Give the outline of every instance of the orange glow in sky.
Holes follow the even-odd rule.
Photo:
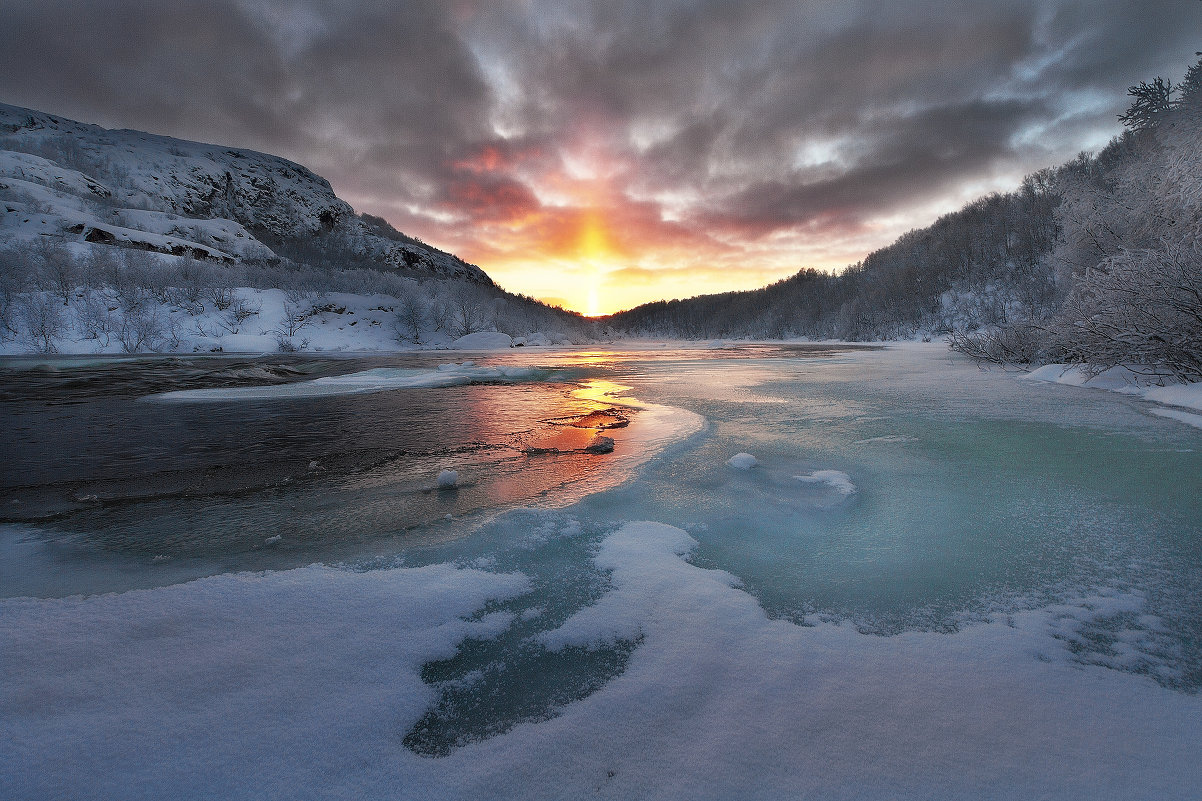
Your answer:
[[[929,224],[933,219],[990,190],[1007,190],[1018,184],[1018,175],[998,175],[899,214],[850,221],[837,209],[793,225],[746,223],[708,214],[704,191],[659,192],[642,185],[639,163],[595,133],[582,128],[569,144],[550,151],[536,147],[508,150],[491,144],[447,162],[451,178],[441,190],[441,202],[423,208],[408,207],[399,215],[380,208],[378,197],[363,204],[393,221],[396,226],[483,268],[502,288],[591,316],[608,314],[651,301],[758,288],[810,267],[835,273],[915,227]]]
[[[634,169],[620,158],[609,158],[604,147],[584,146],[567,153],[504,153],[492,146],[452,163],[454,177],[437,218],[417,216],[397,225],[483,268],[501,287],[594,317],[653,301],[760,287],[809,267],[836,272],[917,225],[923,225],[986,190],[1010,188],[1018,179],[1005,175],[994,184],[974,187],[968,194],[943,197],[939,203],[914,207],[910,213],[848,227],[836,221],[772,230],[710,226],[685,212],[677,217],[661,199],[633,197]]]

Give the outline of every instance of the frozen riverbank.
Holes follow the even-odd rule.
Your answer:
[[[8,679],[0,688],[0,764],[15,797],[161,798],[172,795],[448,798],[1132,798],[1189,798],[1200,781],[1202,432],[1158,416],[1144,398],[1027,381],[1012,372],[984,371],[934,343],[873,350],[806,347],[675,348],[649,343],[629,351],[513,352],[484,368],[548,368],[569,381],[395,388],[318,397],[238,398],[168,405],[107,398],[108,418],[82,403],[40,406],[5,398],[24,429],[36,413],[119,428],[139,419],[188,470],[220,477],[226,449],[260,446],[253,464],[296,468],[296,477],[255,492],[98,507],[24,526],[4,553],[78,579],[86,595],[0,600],[0,637]],[[45,460],[60,467],[93,452],[67,440]],[[617,443],[610,455],[574,451],[602,431]],[[196,543],[240,554],[223,566],[188,550]],[[26,476],[40,469],[30,446],[11,450]],[[431,513],[410,527],[396,523],[418,503]],[[434,486],[442,469],[456,470],[454,487]],[[363,377],[374,366],[354,363],[340,372]],[[437,374],[432,363],[393,366]]]

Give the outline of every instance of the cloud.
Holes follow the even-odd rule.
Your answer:
[[[350,0],[335,4],[309,0],[40,0],[0,0],[0,99],[81,119],[280,153],[314,168],[359,209],[382,215],[403,230],[475,260],[510,288],[568,298],[577,265],[592,265],[598,286],[676,295],[770,280],[810,264],[832,269],[987,188],[1015,185],[1023,173],[1058,162],[1117,133],[1126,85],[1160,74],[1178,78],[1192,61],[1202,18],[1200,3],[1055,0],[924,0],[884,4],[841,0],[650,0],[634,3],[605,0]]]

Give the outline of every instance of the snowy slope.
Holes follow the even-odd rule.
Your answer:
[[[270,258],[276,254],[261,239],[287,244],[304,243],[327,234],[337,234],[341,242],[350,242],[358,256],[409,274],[461,279],[482,284],[493,283],[478,267],[361,218],[334,193],[327,180],[286,159],[253,151],[185,141],[136,131],[106,129],[23,108],[0,104],[0,243],[48,235],[75,242],[114,243],[178,255],[187,249],[199,258]],[[31,185],[50,192],[31,191]]]

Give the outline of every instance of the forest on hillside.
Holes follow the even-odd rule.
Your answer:
[[[1014,192],[986,196],[920,230],[912,231],[836,276],[809,269],[762,289],[646,304],[604,320],[611,329],[636,335],[701,338],[806,336],[820,339],[879,340],[925,335],[946,337],[953,347],[978,359],[1005,363],[1078,362],[1099,370],[1121,363],[1186,380],[1202,380],[1202,62],[1196,62],[1178,85],[1158,77],[1130,88],[1131,106],[1120,118],[1126,129],[1097,154],[1082,154],[1066,164],[1028,175]]]

